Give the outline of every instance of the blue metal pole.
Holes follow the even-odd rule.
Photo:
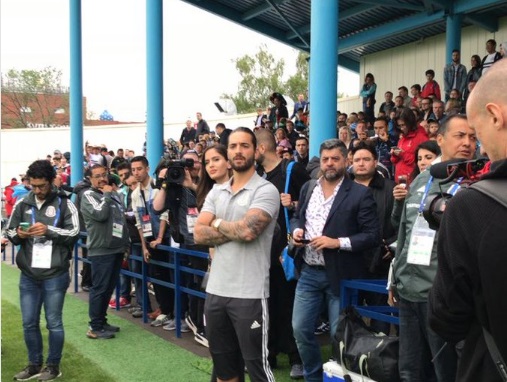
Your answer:
[[[70,82],[70,91],[69,98],[70,116],[71,148],[71,185],[74,185],[83,178],[83,100],[82,73],[82,44],[81,21],[81,0],[70,0]]]
[[[461,32],[462,14],[450,14],[446,16],[446,64],[451,63],[452,61],[452,51],[455,49],[461,50]]]
[[[310,108],[311,112],[310,131],[310,157],[319,156],[319,146],[325,139],[336,138],[337,85],[338,45],[338,0],[328,1],[311,1],[311,43],[310,82]]]
[[[162,0],[146,0],[146,36],[147,90],[147,157],[150,164],[151,170],[155,169],[163,153],[163,118],[164,114],[163,103],[164,96],[163,91],[163,5]]]

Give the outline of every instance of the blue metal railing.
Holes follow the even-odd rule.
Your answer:
[[[140,261],[142,266],[140,274],[126,269],[121,269],[120,273],[124,275],[140,279],[142,280],[142,290],[135,293],[141,293],[143,314],[142,318],[144,323],[148,323],[148,313],[146,310],[148,299],[149,298],[147,284],[149,282],[169,288],[174,289],[175,295],[175,311],[176,333],[177,337],[181,338],[181,318],[182,320],[181,294],[184,293],[195,296],[199,298],[205,298],[206,294],[199,290],[195,290],[181,285],[182,273],[193,274],[201,277],[205,275],[204,271],[180,265],[180,256],[190,256],[208,259],[208,253],[178,248],[162,245],[157,245],[157,249],[173,255],[168,257],[173,261],[166,262],[150,259],[150,264],[159,266],[173,270],[174,274],[174,283],[168,282],[148,276],[148,267],[142,256],[130,255],[129,260]],[[79,293],[78,271],[78,262],[90,263],[89,259],[79,256],[79,247],[87,247],[81,239],[87,235],[81,232],[80,239],[76,244],[74,248],[74,292]],[[120,309],[119,304],[120,292],[120,283],[119,280],[116,289],[116,310]],[[133,246],[141,246],[141,244],[137,243]]]

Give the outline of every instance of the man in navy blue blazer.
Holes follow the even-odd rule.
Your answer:
[[[347,147],[338,139],[331,139],[323,142],[320,147],[320,163],[321,177],[317,180],[310,180],[302,188],[297,209],[291,222],[292,235],[296,246],[295,262],[300,274],[296,290],[292,324],[296,341],[304,366],[305,381],[322,381],[322,363],[319,345],[316,340],[314,332],[315,324],[321,312],[324,303],[327,304],[330,327],[330,335],[333,342],[338,325],[340,307],[339,300],[341,279],[365,278],[367,274],[366,253],[380,245],[381,236],[374,198],[370,189],[349,179],[346,174]]]

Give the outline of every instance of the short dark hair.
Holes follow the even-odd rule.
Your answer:
[[[374,122],[380,121],[384,122],[387,127],[389,123],[387,117],[379,117],[375,119]]]
[[[452,53],[456,53],[454,52],[460,53],[460,50],[458,49],[453,49]]]
[[[221,128],[225,129],[226,128],[224,123],[219,123],[214,127],[217,128]]]
[[[356,152],[360,150],[366,150],[370,152],[375,160],[378,160],[378,155],[376,150],[374,146],[370,143],[366,141],[360,141],[357,145],[352,147],[350,151],[351,151],[352,155],[355,155]]]
[[[298,140],[305,140],[308,146],[309,142],[309,141],[307,137],[303,135],[299,135],[299,136],[296,140],[296,144]]]
[[[416,88],[418,92],[421,92],[421,85],[419,84],[415,84],[411,86],[411,89],[415,88],[415,90]]]
[[[49,161],[45,160],[36,160],[29,166],[27,171],[25,175],[25,178],[45,179],[50,182],[54,180],[56,176],[56,172],[54,168]]]
[[[433,78],[435,75],[435,74],[434,70],[430,69],[428,69],[427,71],[426,69],[425,75],[427,76],[428,74],[432,76]]]
[[[321,143],[319,150],[319,155],[322,155],[323,150],[331,150],[337,148],[339,149],[342,155],[346,158],[347,156],[347,148],[344,143],[340,140],[335,138],[331,139],[328,139]]]
[[[120,163],[116,166],[116,171],[119,172],[121,170],[128,169],[130,172],[131,168],[131,164],[130,163],[125,161]]]
[[[257,147],[257,140],[255,135],[253,131],[247,127],[238,127],[232,131],[230,135],[241,132],[246,133],[251,136],[252,143],[255,150]]]
[[[141,162],[145,167],[149,167],[149,163],[147,158],[143,156],[139,155],[131,159],[130,163],[132,164],[134,162]]]
[[[406,86],[402,86],[397,89],[399,90],[403,90],[407,92],[408,92],[408,88]]]
[[[496,40],[492,39],[488,39],[486,43],[490,43],[494,45],[496,48],[497,42],[496,44]]]
[[[442,119],[440,122],[439,128],[437,132],[437,135],[445,135],[449,126],[450,122],[454,119],[458,118],[467,121],[467,119],[466,115],[462,114],[452,114]]]
[[[390,94],[392,97],[393,93],[393,92],[390,91],[386,91],[385,94]]]

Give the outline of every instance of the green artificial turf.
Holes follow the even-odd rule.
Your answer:
[[[88,304],[67,294],[64,307],[65,343],[61,367],[63,374],[62,380],[71,381],[126,381],[153,382],[160,381],[191,382],[210,381],[211,361],[197,356],[152,334],[125,320],[114,315],[109,315],[108,320],[111,324],[120,326],[121,330],[113,340],[91,340],[86,337],[88,314]],[[12,380],[12,376],[27,365],[27,357],[22,333],[18,286],[19,270],[2,263],[2,381]],[[42,331],[46,337],[45,320],[42,315]]]
[[[141,328],[137,325],[113,314],[108,314],[108,320],[111,324],[120,326],[121,330],[113,340],[91,340],[86,337],[88,318],[88,303],[67,293],[64,306],[65,343],[61,367],[63,374],[59,381],[100,382],[209,382],[212,368],[211,359],[200,357]],[[23,338],[19,305],[19,269],[2,262],[1,268],[2,326],[2,344],[1,381],[11,381],[13,376],[27,365],[27,353]],[[273,371],[277,382],[287,382],[292,381],[289,376],[290,366],[286,355],[280,354],[278,358],[278,368]],[[45,348],[45,357],[47,354],[47,332],[43,313],[41,313],[41,325]],[[323,360],[329,359],[330,347],[326,345],[323,349]]]

